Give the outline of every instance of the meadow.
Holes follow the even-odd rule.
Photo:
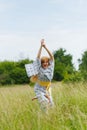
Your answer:
[[[53,83],[52,86],[52,93],[54,101],[54,107],[49,110],[48,113],[43,113],[45,112],[41,111],[37,100],[33,101],[31,100],[34,95],[33,87],[31,87],[28,85],[23,85],[3,86],[0,87],[0,130],[87,130],[87,84],[85,83],[66,83],[68,84],[60,83]]]

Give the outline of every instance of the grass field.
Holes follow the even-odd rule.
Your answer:
[[[23,85],[0,87],[0,130],[87,130],[87,84],[85,83],[64,84],[60,83],[53,83],[52,86],[53,86],[52,90],[54,102],[55,104],[54,108],[50,109],[48,113],[49,114],[46,114],[40,110],[40,108],[37,100],[36,100],[32,102],[31,99],[34,95],[33,87],[29,87],[29,85]]]

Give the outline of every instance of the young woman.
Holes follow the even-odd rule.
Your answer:
[[[46,46],[45,42],[44,44],[44,38],[43,40],[42,38],[41,43],[37,56],[36,61],[38,68],[39,66],[38,74],[34,76],[31,77],[31,81],[37,82],[35,84],[34,90],[36,95],[32,100],[38,99],[39,102],[42,109],[46,109],[54,104],[53,103],[51,92],[51,81],[53,77],[54,67],[54,58],[52,54]],[[42,48],[44,48],[47,52],[49,56],[50,57],[45,56],[41,57]]]

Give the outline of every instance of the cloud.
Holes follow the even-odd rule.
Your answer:
[[[77,59],[81,58],[82,54],[82,52],[83,54],[86,49],[87,51],[87,29],[74,29],[76,28],[70,29],[59,29],[56,27],[54,28],[53,28],[46,33],[47,38],[48,42],[47,42],[49,47],[51,51],[54,50],[58,50],[56,49],[62,48],[66,49],[67,53],[70,53],[73,57],[73,63],[76,65],[74,66],[78,66],[78,62]]]
[[[63,1],[65,0],[50,0],[48,1],[52,4],[59,4],[60,2],[60,4],[65,2]]]
[[[8,11],[8,10],[13,8],[15,5],[11,3],[0,3],[0,13],[2,13]]]
[[[35,58],[35,54],[32,54],[40,47],[38,47],[37,38],[36,38],[31,34],[33,33],[29,34],[31,33],[12,33],[12,34],[9,32],[5,34],[3,33],[4,34],[0,34],[0,60],[6,60],[4,59],[11,60],[17,60],[21,57],[19,57],[20,54],[24,54],[25,59],[26,58],[28,57],[32,59]]]
[[[35,59],[39,48],[40,46],[40,42],[41,38],[44,38],[46,42],[47,46],[52,52],[59,49],[59,48],[63,48],[66,49],[67,53],[72,55],[73,57],[73,62],[77,68],[78,64],[77,59],[81,58],[81,54],[86,50],[87,50],[87,29],[74,29],[76,28],[70,29],[59,29],[59,28],[55,26],[47,30],[43,33],[39,32],[35,32],[19,33],[13,33],[13,34],[9,32],[4,34],[0,34],[0,60],[6,59],[11,60],[17,60],[21,58],[19,57],[23,57],[25,58],[29,57],[31,59]],[[47,54],[44,52],[43,50],[43,54]]]

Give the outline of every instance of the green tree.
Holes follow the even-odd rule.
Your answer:
[[[10,72],[10,76],[12,80],[13,83],[16,84],[21,84],[28,83],[29,82],[26,74],[25,69],[23,69],[19,67],[15,67],[15,69]]]
[[[21,60],[16,62],[10,61],[6,61],[0,62],[0,83],[1,85],[10,84],[22,84],[29,83],[29,78],[27,76],[25,69],[25,64],[33,62],[31,61],[33,60],[26,59],[25,60]]]
[[[65,76],[70,76],[70,74],[72,74],[75,68],[74,67],[72,61],[72,56],[70,54],[66,54],[66,50],[62,48],[60,48],[60,49],[55,51],[54,54],[55,63],[54,74],[54,80],[60,81],[65,79],[67,77]]]
[[[80,59],[78,59],[79,65],[79,70],[82,75],[84,80],[87,80],[87,51],[84,51],[83,55],[82,53],[82,58]]]
[[[15,68],[14,64],[15,66],[15,62],[3,61],[4,62],[0,62],[0,84],[4,85],[7,84],[11,84],[12,82],[12,80],[9,74],[10,74],[10,71]]]

